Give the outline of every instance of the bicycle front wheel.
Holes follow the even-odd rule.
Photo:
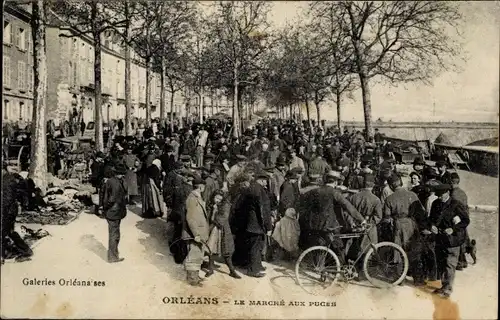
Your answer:
[[[388,288],[399,284],[404,280],[408,271],[409,265],[408,257],[402,247],[392,242],[381,242],[374,245],[367,253],[364,260],[363,269],[367,279],[375,286],[381,288]]]
[[[296,281],[302,289],[310,294],[318,295],[323,294],[337,281],[341,270],[339,258],[332,250],[324,246],[314,246],[304,251],[299,257],[295,266],[295,271]]]

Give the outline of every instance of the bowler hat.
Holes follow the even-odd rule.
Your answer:
[[[280,155],[276,161],[276,166],[285,166],[286,164],[286,159],[283,157],[281,156]]]
[[[423,175],[425,178],[426,179],[432,179],[438,177],[438,175],[434,168],[432,167],[425,167],[423,171]]]
[[[300,175],[296,172],[292,170],[290,170],[286,173],[285,178],[290,179],[297,179],[299,176]]]
[[[202,179],[199,175],[195,174],[194,177],[193,181],[193,185],[198,185],[205,184],[205,180]]]
[[[436,167],[438,167],[438,168],[443,166],[447,166],[447,163],[445,161],[441,160],[436,162]]]
[[[178,170],[183,168],[184,166],[184,164],[182,162],[178,161],[176,162],[175,162],[174,166],[174,170]]]
[[[366,154],[361,157],[361,162],[370,163],[374,160],[373,159],[370,155]]]
[[[260,171],[256,173],[255,178],[256,179],[266,179],[266,181],[269,177],[268,173],[267,173],[264,171]]]
[[[123,175],[127,173],[127,168],[124,163],[119,162],[121,163],[117,163],[114,167],[114,173],[118,175]]]
[[[451,189],[451,186],[448,184],[440,184],[433,186],[432,189],[436,194],[437,195],[439,195],[445,193]]]
[[[215,159],[215,155],[210,153],[208,155],[207,153],[204,157],[204,160],[213,160]]]
[[[96,153],[96,157],[99,158],[105,158],[105,154],[103,152],[99,151]]]
[[[190,161],[191,159],[192,158],[188,155],[181,155],[180,158],[181,161]]]

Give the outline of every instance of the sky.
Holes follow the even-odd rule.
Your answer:
[[[500,2],[492,1],[478,2],[460,2],[459,6],[464,17],[463,42],[466,61],[460,65],[462,70],[458,73],[452,72],[443,73],[435,79],[431,85],[418,84],[414,83],[396,87],[380,84],[371,85],[372,115],[374,120],[380,118],[385,121],[437,121],[498,122],[499,103],[500,11]],[[307,4],[306,2],[284,1],[275,1],[270,16],[272,23],[279,27],[285,26],[287,21],[293,20]],[[354,100],[343,100],[343,120],[350,121],[363,121],[363,115],[361,93],[358,89],[354,95]],[[321,110],[323,118],[327,120],[336,120],[336,106],[332,103],[325,103]],[[316,113],[311,109],[314,118]]]

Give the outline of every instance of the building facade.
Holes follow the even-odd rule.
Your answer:
[[[95,106],[94,51],[93,40],[87,35],[74,36],[77,32],[73,29],[66,26],[53,12],[46,33],[47,44],[48,92],[47,100],[49,112],[49,118],[61,121],[69,121],[73,113],[82,110],[83,119],[86,123],[94,121],[94,110]],[[121,119],[125,118],[125,50],[121,43],[119,36],[108,31],[101,35],[102,50],[101,55],[101,68],[102,116],[103,122],[107,123],[111,120]],[[146,66],[136,53],[131,51],[131,81],[132,117],[145,118],[146,112]],[[152,118],[159,117],[160,83],[160,75],[151,71],[150,105]]]
[[[2,110],[2,118],[3,122],[15,122],[20,121],[27,122],[31,122],[32,118],[33,102],[33,43],[30,22],[31,13],[27,9],[17,5],[8,3],[4,5],[3,22],[3,72],[2,83],[3,87]]]

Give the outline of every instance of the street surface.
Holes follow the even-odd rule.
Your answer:
[[[78,219],[66,226],[43,226],[52,236],[45,238],[35,247],[33,260],[22,263],[6,263],[1,270],[2,291],[1,300],[1,316],[7,318],[14,317],[105,318],[260,318],[409,319],[497,319],[497,273],[498,213],[471,212],[470,236],[477,240],[478,264],[457,273],[455,290],[450,300],[443,300],[428,293],[433,287],[415,288],[410,283],[388,290],[371,288],[368,284],[351,284],[339,291],[337,295],[325,298],[307,295],[295,282],[293,276],[293,263],[264,264],[267,268],[266,277],[260,279],[250,278],[244,275],[240,281],[229,277],[227,268],[223,263],[215,274],[204,282],[204,288],[193,288],[186,285],[184,266],[175,264],[169,252],[166,237],[166,224],[162,219],[144,220],[132,211],[139,212],[140,208],[133,206],[121,226],[122,239],[120,243],[120,253],[125,259],[123,263],[109,265],[106,261],[107,235],[107,221],[83,212]],[[194,298],[203,297],[218,298],[218,305],[204,305],[164,304],[161,299],[175,297],[187,299],[191,294]],[[59,279],[105,281],[105,287],[59,286]],[[56,281],[56,286],[23,286],[23,278]],[[249,306],[250,300],[271,301],[284,301],[287,307],[271,306]],[[336,303],[335,307],[308,306],[310,301]],[[288,307],[289,301],[301,301],[306,303],[306,307]],[[467,188],[471,204],[476,194]],[[244,300],[246,305],[235,305],[233,300]],[[490,190],[481,193],[489,194]],[[40,226],[29,226],[35,229]]]

